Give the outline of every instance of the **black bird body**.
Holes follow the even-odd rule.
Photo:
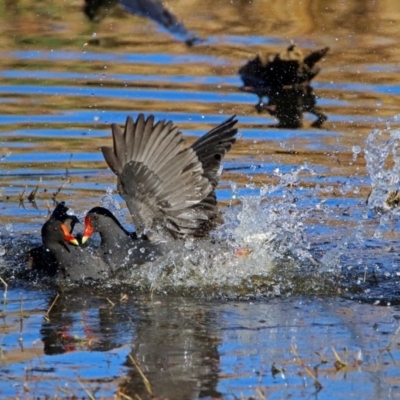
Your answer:
[[[51,252],[45,249],[46,248],[42,245],[36,247],[31,249],[26,253],[26,257],[28,262],[28,269],[39,271],[43,271],[50,275],[54,275],[57,268],[57,263],[55,258]],[[72,234],[76,223],[79,223],[79,219],[75,215],[71,215],[67,213],[68,209],[69,208],[65,206],[65,202],[59,202],[48,220],[57,220],[64,224],[68,229],[69,233]]]
[[[316,115],[317,119],[311,126],[320,127],[327,118],[316,106],[316,98],[311,85],[312,79],[320,72],[320,68],[315,64],[329,52],[329,47],[317,50],[304,57],[302,52],[294,43],[280,53],[263,58],[259,54],[238,70],[244,85],[241,90],[256,94],[260,102],[255,106],[258,112],[265,110],[279,119],[278,127],[295,129],[302,127],[302,116],[305,111]],[[263,103],[263,97],[268,97],[268,104]]]
[[[64,281],[73,282],[81,282],[89,280],[105,279],[111,270],[106,263],[100,258],[92,254],[85,249],[78,246],[78,241],[72,234],[75,223],[79,221],[77,217],[72,215],[67,214],[68,209],[62,201],[56,207],[49,219],[43,225],[41,231],[42,241],[43,245],[30,250],[28,254],[31,269],[53,278],[58,282]]]
[[[146,237],[138,238],[136,233],[131,233],[124,229],[117,219],[108,209],[101,207],[95,207],[88,212],[85,218],[85,231],[84,235],[90,236],[96,232],[100,234],[101,242],[97,252],[98,256],[104,260],[114,273],[118,269],[128,266],[139,265],[155,260],[154,259],[163,253],[163,244],[150,242]]]
[[[312,79],[320,72],[320,68],[315,64],[319,61],[328,53],[329,47],[315,51],[304,57],[302,51],[295,45],[291,45],[284,51],[277,54],[268,56],[265,60],[259,55],[247,62],[248,63],[239,69],[239,74],[243,81],[244,85],[243,90],[255,93],[259,96],[261,101],[263,96],[267,96],[286,89],[300,89],[302,85],[309,85]]]

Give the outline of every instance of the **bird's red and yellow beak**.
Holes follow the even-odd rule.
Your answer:
[[[63,232],[64,236],[64,240],[74,245],[79,246],[79,243],[77,239],[70,233],[69,229],[65,224],[61,224],[61,228]]]
[[[82,244],[85,244],[88,239],[90,238],[94,231],[92,226],[91,223],[90,218],[91,217],[87,216],[85,218],[85,229],[83,233],[82,240]]]

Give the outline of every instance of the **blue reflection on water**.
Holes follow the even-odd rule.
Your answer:
[[[228,62],[220,57],[192,54],[184,55],[178,55],[162,53],[149,53],[145,54],[131,53],[98,53],[90,51],[86,51],[78,52],[53,50],[49,51],[41,50],[33,50],[29,51],[18,51],[2,52],[2,58],[15,58],[21,60],[54,60],[58,61],[63,60],[69,61],[73,60],[80,61],[100,61],[107,62],[130,63],[171,64],[185,64],[190,63],[197,64],[202,63],[216,65],[223,65]]]
[[[135,82],[150,82],[154,84],[162,82],[167,82],[176,84],[189,83],[216,85],[223,83],[225,85],[233,85],[238,86],[240,83],[237,76],[200,76],[166,75],[153,75],[102,73],[91,73],[43,71],[27,70],[22,71],[18,70],[7,70],[3,71],[0,71],[0,77],[8,79],[38,79],[48,80],[52,79],[69,80],[83,80],[87,81],[90,80],[99,82],[99,84],[112,81],[137,83]]]

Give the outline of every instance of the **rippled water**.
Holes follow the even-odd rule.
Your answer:
[[[130,357],[138,361],[156,396],[174,399],[209,398],[309,398],[322,385],[317,398],[399,398],[399,384],[395,366],[399,358],[396,331],[398,325],[399,281],[398,209],[384,205],[389,192],[399,190],[399,135],[398,80],[400,53],[398,49],[400,9],[396,0],[373,2],[345,1],[341,2],[305,1],[278,6],[274,1],[240,1],[224,2],[171,0],[170,9],[205,41],[190,47],[150,21],[115,10],[96,23],[87,21],[80,1],[56,4],[23,0],[0,2],[0,235],[0,266],[9,284],[3,307],[1,335],[2,362],[0,392],[3,397],[58,396],[151,397]],[[81,217],[93,206],[104,204],[121,207],[125,225],[131,228],[124,204],[116,193],[114,174],[108,169],[98,148],[110,142],[110,122],[123,124],[127,115],[135,116],[140,112],[173,121],[181,127],[189,142],[233,114],[238,115],[241,138],[224,161],[224,173],[217,193],[225,214],[226,224],[214,234],[229,241],[228,250],[187,243],[180,256],[172,255],[105,287],[63,293],[50,308],[57,291],[12,279],[11,270],[24,267],[23,252],[40,242],[40,229],[54,205],[53,198],[64,201]],[[328,118],[321,130],[310,127],[315,117],[305,113],[303,129],[275,129],[276,120],[268,114],[255,112],[256,96],[239,90],[242,83],[236,71],[257,52],[280,53],[292,39],[307,53],[329,45],[330,51],[320,63],[322,70],[312,82],[318,104]],[[39,185],[34,204],[27,197]],[[242,256],[236,250],[245,248],[249,251]],[[390,352],[382,350],[392,342]]]

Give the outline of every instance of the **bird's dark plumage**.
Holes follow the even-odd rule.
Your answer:
[[[145,234],[152,240],[158,238],[167,239],[188,236],[204,236],[213,227],[219,216],[215,194],[215,189],[219,181],[221,161],[235,141],[237,130],[234,126],[237,121],[233,116],[196,141],[192,146],[188,146],[178,128],[171,122],[160,121],[155,122],[152,115],[146,119],[141,113],[135,122],[131,117],[127,118],[124,131],[116,124],[112,124],[113,147],[101,147],[103,154],[108,165],[118,177],[118,191],[126,202],[139,236]]]
[[[152,243],[145,237],[138,238],[136,233],[131,233],[125,230],[117,219],[108,209],[101,207],[95,207],[88,212],[85,218],[85,230],[83,238],[86,241],[93,233],[98,232],[101,238],[101,243],[98,249],[98,254],[111,268],[114,273],[119,268],[127,266],[140,265],[146,262],[154,260],[156,256],[161,255],[161,245]]]
[[[111,270],[106,263],[100,258],[91,254],[86,250],[78,246],[78,242],[75,237],[71,234],[74,224],[78,221],[77,217],[68,215],[67,212],[68,209],[63,202],[58,204],[49,219],[42,227],[41,232],[43,247],[39,247],[31,250],[29,254],[31,258],[33,268],[53,278],[58,282],[76,282],[80,283],[89,281],[105,279]]]

